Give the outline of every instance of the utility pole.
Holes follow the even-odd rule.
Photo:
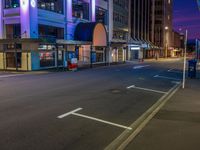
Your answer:
[[[183,79],[182,88],[184,89],[185,88],[185,84],[186,72],[186,60],[187,46],[187,40],[188,32],[186,29],[185,38],[185,45],[184,56],[184,60],[183,73]]]

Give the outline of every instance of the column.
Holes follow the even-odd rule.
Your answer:
[[[96,20],[96,0],[90,0],[90,21],[95,22]]]
[[[65,39],[68,40],[73,40],[74,32],[73,20],[72,13],[73,9],[72,11],[72,0],[65,0],[66,4],[65,2],[66,13],[65,11],[66,20],[65,35]]]
[[[3,37],[4,30],[3,27],[4,26],[3,23],[3,2],[4,1],[0,0],[0,39],[4,38]]]
[[[37,4],[37,0],[20,0],[20,13],[21,29],[21,37],[24,38],[38,38],[38,13]]]

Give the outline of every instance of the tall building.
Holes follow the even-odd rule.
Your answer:
[[[155,45],[159,46],[161,50],[159,55],[162,57],[166,57],[170,56],[172,44],[172,16],[173,12],[172,7],[173,4],[172,0],[153,0],[155,4],[154,11],[154,16],[155,14],[154,21],[154,25],[155,23],[154,30],[154,41]]]
[[[132,43],[130,47],[129,56],[129,60],[136,59],[150,58],[159,57],[170,56],[170,50],[172,45],[171,41],[172,31],[172,1],[170,0],[132,0],[131,3],[131,31]]]
[[[80,64],[104,63],[110,61],[108,60],[107,41],[107,37],[109,25],[108,18],[109,5],[107,0],[58,0],[54,1],[50,0],[1,0],[0,3],[0,69],[32,70],[37,70],[47,68],[58,67],[62,66],[66,67],[67,61],[73,57],[77,57]]]
[[[151,25],[153,15],[152,14],[152,5],[151,0],[132,0],[131,3],[131,35],[133,43],[130,45],[132,45],[130,48],[129,58],[130,60],[135,59],[140,59],[148,57],[149,56],[147,56],[152,47],[151,39],[152,31],[152,23]]]

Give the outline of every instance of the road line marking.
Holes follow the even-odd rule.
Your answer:
[[[82,110],[82,108],[78,108],[76,109],[64,114],[57,117],[59,119],[61,119],[70,115],[73,113],[77,112],[81,110]]]
[[[157,90],[149,89],[145,88],[137,87],[134,85],[127,87],[127,89],[137,89],[147,91],[158,93],[162,94],[166,94],[167,92]]]
[[[107,121],[100,119],[92,117],[77,113],[73,112],[74,113],[70,113],[73,115],[84,118],[96,121],[100,122],[114,126],[126,129],[131,130],[132,130],[132,128],[122,125],[121,125]]]
[[[151,66],[149,65],[137,65],[139,66],[134,66],[133,69],[139,69]]]
[[[168,72],[179,73],[183,73],[181,71],[177,71],[173,69],[169,69]]]
[[[180,81],[182,79],[180,79],[169,77],[157,75],[155,75],[154,78],[160,78],[167,79]]]
[[[132,132],[126,130],[123,132],[113,141],[106,147],[105,146],[104,150],[124,150],[127,146],[142,130],[151,120],[158,112],[169,100],[179,89],[181,85],[176,84],[165,94],[152,106],[144,113],[135,121],[129,126],[132,127]]]
[[[18,76],[25,75],[23,74],[18,74],[16,75],[0,75],[0,78],[5,78]]]
[[[181,82],[175,81],[171,81],[171,83],[176,84],[181,84]]]

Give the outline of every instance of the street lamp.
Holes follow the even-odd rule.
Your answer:
[[[167,38],[168,38],[167,32],[169,29],[169,27],[167,26],[165,26],[165,57],[167,57],[168,51],[168,42]]]

